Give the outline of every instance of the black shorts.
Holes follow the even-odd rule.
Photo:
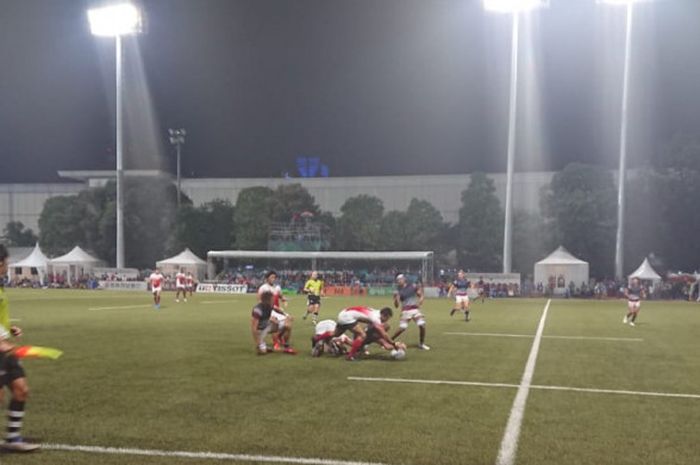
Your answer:
[[[0,353],[0,388],[10,384],[17,379],[25,377],[25,372],[19,360],[15,355],[6,353]]]
[[[308,295],[307,304],[308,306],[315,305],[319,305],[320,307],[321,301],[321,297],[317,295],[314,295],[310,294],[311,295]]]

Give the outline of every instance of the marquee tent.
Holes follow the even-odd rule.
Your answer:
[[[588,284],[589,278],[589,263],[579,259],[570,254],[562,245],[548,256],[535,264],[534,273],[534,281],[535,285],[541,284],[546,288],[551,289],[554,294],[565,294],[569,283],[573,282],[578,288],[584,283]]]
[[[26,258],[11,264],[8,273],[11,280],[21,280],[28,279],[32,281],[38,281],[43,285],[45,282],[45,276],[47,272],[47,267],[49,260],[41,250],[39,244],[37,243],[31,253]]]
[[[69,252],[62,256],[49,260],[49,270],[53,273],[58,273],[65,272],[69,281],[77,280],[80,276],[91,273],[93,269],[104,265],[104,262],[90,255],[77,245]]]
[[[183,252],[173,257],[156,262],[156,266],[160,268],[163,274],[169,275],[167,274],[173,275],[182,268],[187,272],[191,272],[198,280],[204,279],[206,271],[207,263],[196,255],[187,247]]]
[[[657,282],[662,280],[661,276],[654,270],[649,261],[646,257],[643,262],[633,273],[629,275],[629,279],[637,278],[643,281],[648,281]]]

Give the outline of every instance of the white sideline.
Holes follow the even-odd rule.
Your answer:
[[[546,304],[543,311],[521,381],[512,406],[509,419],[506,428],[501,444],[496,462],[497,465],[513,465],[515,461],[521,426],[523,421],[524,413],[538,354],[544,328],[549,307],[551,303],[551,298]]]
[[[625,342],[642,342],[645,340],[641,338],[608,337],[578,336],[547,335],[542,335],[543,338],[552,339],[584,340],[616,341]],[[470,336],[502,337],[519,338],[534,338],[534,335],[520,334],[494,333],[461,332],[444,332],[443,334],[447,335]]]
[[[102,307],[91,307],[87,309],[90,311],[110,310],[119,309],[124,309],[145,308],[152,307],[152,304],[141,304],[137,305],[116,306]]]
[[[106,454],[186,458],[238,461],[280,463],[315,465],[384,465],[380,463],[335,460],[329,459],[273,456],[204,452],[173,451],[127,448],[75,445],[55,444],[42,444],[42,448],[49,450],[79,452]]]
[[[674,393],[646,391],[617,390],[611,389],[583,388],[561,386],[538,385],[531,385],[529,389],[538,390],[549,390],[604,394],[655,397],[672,398],[695,399],[700,399],[700,394]],[[354,381],[385,382],[413,384],[446,385],[456,385],[482,387],[509,388],[519,388],[519,384],[478,382],[441,380],[432,380],[393,378],[353,377],[347,377],[348,380]]]

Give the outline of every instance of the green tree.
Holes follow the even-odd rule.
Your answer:
[[[18,221],[12,221],[7,223],[4,229],[3,236],[2,235],[3,240],[7,246],[18,246],[16,247],[32,246],[36,244],[38,238],[30,228],[26,228],[22,222]]]
[[[503,228],[503,212],[495,192],[494,182],[484,174],[476,172],[472,174],[468,188],[461,193],[462,205],[459,212],[459,220],[455,230],[458,262],[464,267],[474,271],[499,271],[502,262]]]
[[[77,245],[92,251],[101,258],[114,264],[116,253],[116,187],[114,182],[109,182],[105,187],[87,189],[74,196],[53,197],[46,202],[39,219],[40,233],[40,241],[50,254],[64,253]],[[176,213],[176,188],[169,180],[160,178],[125,178],[124,212],[125,248],[127,265],[140,268],[153,267],[156,261],[163,258],[174,231],[174,224]],[[190,200],[184,197],[184,205],[190,204]]]
[[[589,262],[592,275],[600,278],[612,275],[615,243],[616,213],[616,190],[611,173],[602,167],[577,163],[572,163],[553,176],[550,186],[543,193],[542,204],[544,215],[550,220],[549,225],[552,229],[555,240],[576,256]]]
[[[234,229],[234,219],[235,209],[229,201],[217,199],[198,207],[190,205],[183,205],[177,213],[177,219],[173,244],[170,248],[170,253],[176,253],[188,247],[197,255],[204,257],[209,250],[220,250],[231,249],[235,246]]]
[[[380,228],[380,247],[384,250],[389,250],[400,251],[409,249],[410,239],[406,226],[408,219],[406,212],[396,211],[389,211],[382,217]]]
[[[378,250],[381,246],[381,226],[384,209],[382,201],[375,197],[364,194],[347,199],[341,207],[341,215],[336,224],[336,244],[340,250],[358,251],[363,250]]]
[[[272,218],[273,222],[289,222],[295,214],[306,212],[313,213],[315,216],[320,214],[320,210],[313,196],[300,184],[296,183],[294,184],[281,184],[274,192],[274,204]]]
[[[441,252],[447,249],[442,240],[445,234],[446,225],[440,212],[430,202],[413,198],[407,208],[405,228],[408,237],[407,250],[423,250],[421,251],[433,250]]]
[[[266,250],[272,216],[275,204],[274,191],[266,187],[259,186],[243,189],[239,194],[235,209],[234,220],[234,229],[237,247],[244,250]]]

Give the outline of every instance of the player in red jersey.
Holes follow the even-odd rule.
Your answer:
[[[365,324],[377,331],[379,337],[395,348],[400,348],[385,331],[384,325],[393,315],[392,311],[388,306],[379,311],[368,307],[357,306],[344,309],[339,313],[334,337],[338,337],[342,335],[347,331],[351,331],[354,337],[351,348],[346,357],[347,360],[351,361],[356,360],[357,352],[364,346],[367,335],[364,325]]]
[[[187,302],[186,276],[183,269],[180,269],[176,275],[175,280],[176,278],[176,302],[179,302],[179,297],[182,292],[184,302]]]
[[[161,294],[162,290],[162,286],[164,281],[164,277],[161,273],[159,268],[156,268],[154,272],[149,276],[148,280],[151,287],[151,291],[153,295],[154,305],[155,309],[160,309]]]

